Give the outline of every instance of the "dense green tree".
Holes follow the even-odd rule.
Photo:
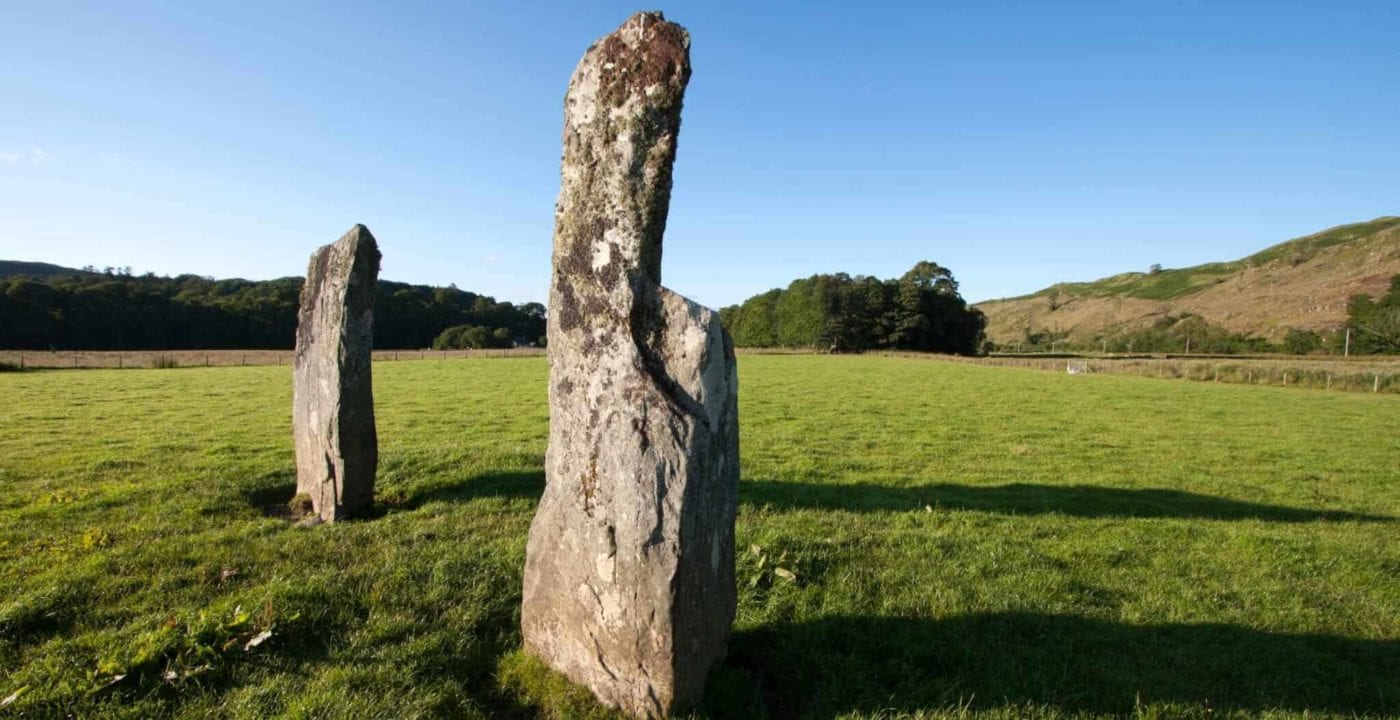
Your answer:
[[[891,344],[896,347],[927,351],[970,355],[976,353],[983,337],[986,319],[980,311],[968,307],[958,292],[959,287],[950,270],[932,262],[921,261],[899,279],[894,323]]]
[[[778,347],[811,348],[835,351],[858,351],[874,349],[902,349],[975,355],[984,335],[985,316],[967,305],[958,292],[958,286],[950,270],[931,262],[921,262],[896,281],[844,274],[817,275],[792,282],[786,289],[774,289],[720,312],[737,345],[748,347]]]
[[[830,348],[840,351],[859,351],[891,346],[892,327],[895,315],[892,307],[893,285],[868,276],[859,276],[849,279],[838,286],[836,307],[827,321],[826,334]]]
[[[1322,338],[1316,331],[1290,328],[1283,339],[1282,344],[1283,351],[1292,354],[1306,354],[1314,352],[1320,349],[1322,345]]]
[[[1391,278],[1389,290],[1376,298],[1362,294],[1353,296],[1348,303],[1348,318],[1347,325],[1352,331],[1350,351],[1355,354],[1400,353],[1400,274]],[[1335,342],[1340,344],[1345,342],[1340,336]]]
[[[723,324],[737,343],[749,347],[773,347],[778,345],[778,327],[775,314],[777,302],[784,292],[780,289],[775,289],[753,297],[742,304],[724,308],[720,311]],[[741,343],[738,338],[745,338]]]
[[[458,325],[445,330],[435,338],[431,348],[439,350],[460,349],[508,348],[515,346],[515,340],[509,328],[488,328],[484,326]]]
[[[817,275],[806,279],[794,281],[776,300],[773,313],[778,346],[787,347],[829,347],[827,319],[833,312],[835,303],[831,290],[839,280],[834,276]]]

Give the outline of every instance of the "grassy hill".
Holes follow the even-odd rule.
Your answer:
[[[13,276],[26,276],[41,279],[62,275],[82,274],[84,271],[48,263],[6,260],[0,260],[0,279]]]
[[[1056,284],[1030,295],[984,302],[976,306],[988,316],[988,336],[999,343],[1021,339],[1026,329],[1067,331],[1074,339],[1090,339],[1102,333],[1145,325],[1162,315],[1190,312],[1229,329],[1277,338],[1292,327],[1322,330],[1335,328],[1345,320],[1347,298],[1357,293],[1380,294],[1400,268],[1400,217],[1389,216],[1342,226],[1284,242],[1241,259],[1149,273],[1129,272],[1089,282]]]

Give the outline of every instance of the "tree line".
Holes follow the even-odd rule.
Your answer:
[[[294,347],[299,294],[304,279],[291,276],[268,281],[220,280],[192,275],[168,277],[151,274],[135,276],[122,269],[100,273],[78,272],[38,279],[24,276],[0,279],[0,348],[47,350],[285,349]],[[510,344],[539,342],[545,334],[545,307],[538,303],[512,304],[460,289],[379,281],[375,309],[375,346],[382,348],[427,348],[448,328],[466,325],[484,328],[497,344],[508,336]]]
[[[802,348],[838,352],[891,349],[976,355],[983,340],[986,321],[980,310],[969,307],[958,291],[958,285],[951,271],[933,262],[921,261],[898,279],[883,280],[872,277],[842,273],[817,275],[793,281],[786,289],[774,289],[719,311],[737,346],[761,348]]]
[[[839,273],[811,276],[719,311],[738,346],[800,348],[847,352],[887,348],[972,355],[980,351],[1106,350],[1110,352],[1185,352],[1218,353],[1342,353],[1346,351],[1346,329],[1323,332],[1291,328],[1279,342],[1231,331],[1192,314],[1168,315],[1145,327],[1104,334],[1089,341],[1071,342],[1066,331],[1026,329],[1022,341],[998,347],[984,340],[985,316],[962,299],[952,272],[933,262],[921,262],[897,280]],[[100,272],[73,272],[42,278],[16,276],[0,279],[0,348],[44,350],[286,349],[293,348],[301,277],[263,281],[219,280],[198,276],[135,276],[123,268]],[[376,348],[483,348],[544,343],[546,310],[540,303],[513,304],[459,289],[379,281],[376,302]],[[1398,274],[1380,296],[1356,295],[1349,300],[1350,354],[1400,353],[1400,278]]]

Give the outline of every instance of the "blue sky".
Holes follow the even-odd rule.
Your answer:
[[[1169,267],[1237,257],[1308,231],[1400,212],[1400,4],[1393,2],[666,3],[659,8],[691,31],[694,73],[686,100],[663,268],[665,284],[706,304],[721,306],[818,271],[896,276],[922,258],[952,267],[969,299],[981,300],[1163,263]],[[301,274],[311,251],[361,221],[380,239],[385,279],[460,286],[515,301],[545,299],[564,91],[583,49],[640,7],[617,3],[78,3],[0,2],[0,258],[257,279]]]

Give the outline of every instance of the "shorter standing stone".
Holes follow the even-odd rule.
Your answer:
[[[308,496],[315,514],[323,521],[332,522],[368,508],[373,503],[373,488],[377,465],[377,440],[371,380],[371,355],[373,336],[373,303],[381,256],[374,238],[366,227],[358,224],[337,241],[313,253],[300,297],[293,376],[293,428],[297,467],[297,494]]]

